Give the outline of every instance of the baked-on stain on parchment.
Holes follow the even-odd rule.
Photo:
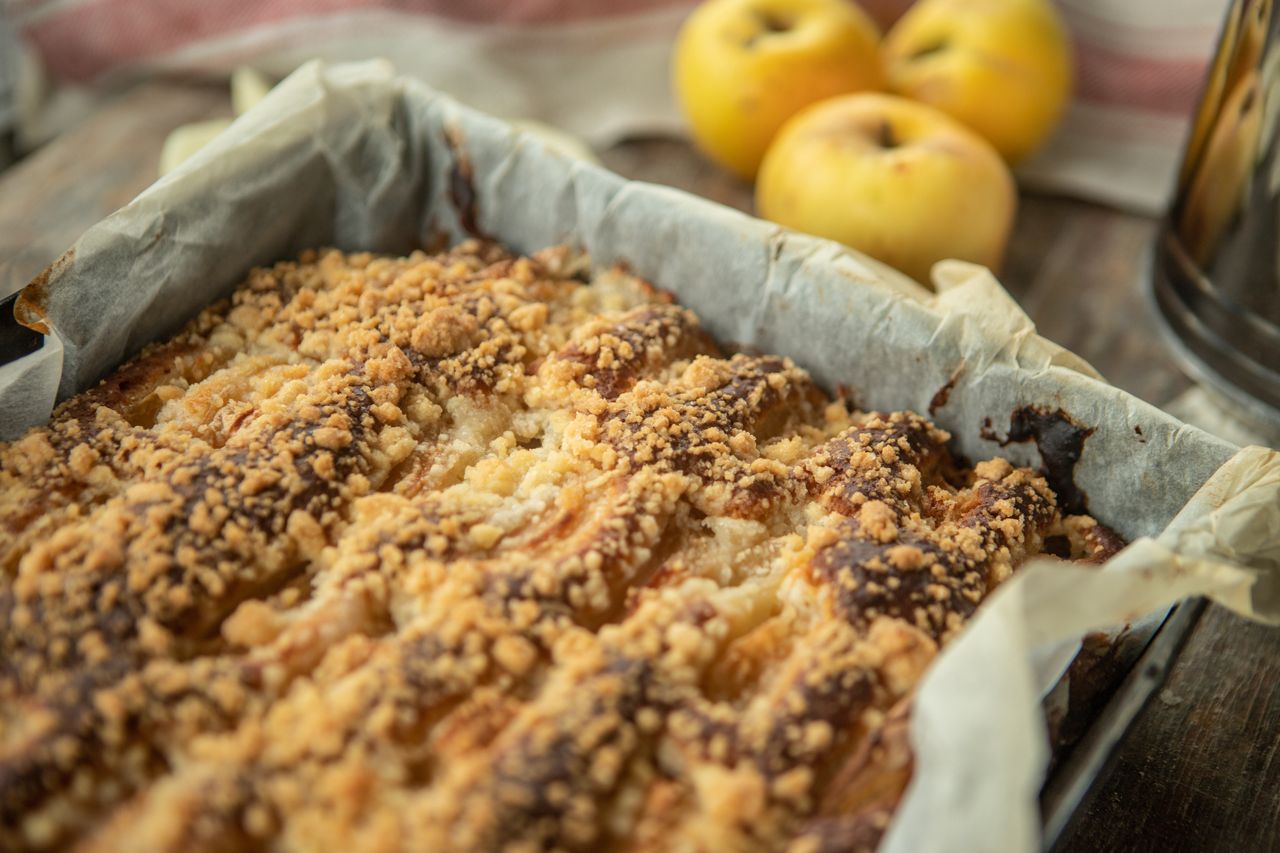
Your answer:
[[[1008,433],[1003,439],[997,436],[991,428],[989,419],[985,421],[981,433],[982,437],[1005,446],[1013,442],[1034,441],[1041,455],[1046,480],[1057,497],[1060,508],[1064,514],[1087,514],[1087,495],[1074,483],[1074,467],[1081,457],[1085,441],[1096,429],[1078,424],[1063,410],[1032,406],[1024,406],[1012,411]]]
[[[13,306],[14,319],[20,324],[41,334],[47,335],[51,331],[48,321],[49,286],[51,281],[71,265],[75,258],[76,250],[72,247],[36,276],[23,288]]]
[[[947,381],[932,397],[928,406],[928,412],[931,416],[935,415],[937,410],[945,406],[949,400],[950,394],[964,369],[963,361],[952,373]]]
[[[448,180],[448,197],[458,216],[459,225],[468,235],[483,239],[493,239],[480,228],[478,220],[477,197],[473,183],[474,169],[469,156],[465,149],[465,142],[459,129],[449,125],[444,132],[444,140],[451,153],[451,163]]]

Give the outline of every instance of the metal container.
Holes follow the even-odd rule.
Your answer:
[[[1272,0],[1232,0],[1187,143],[1173,201],[1160,230],[1153,252],[1152,277],[1156,303],[1169,331],[1169,340],[1189,373],[1232,402],[1234,410],[1266,434],[1280,434],[1280,148],[1277,144],[1277,124],[1280,119],[1280,26]]]

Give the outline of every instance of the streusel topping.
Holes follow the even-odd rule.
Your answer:
[[[59,408],[49,424],[0,449],[0,847],[108,849],[617,850],[874,849],[912,772],[906,732],[912,691],[939,648],[1025,557],[1050,550],[1098,561],[1124,543],[1090,517],[1062,517],[1043,477],[997,458],[965,468],[947,452],[947,434],[912,412],[860,412],[822,392],[785,357],[722,354],[691,313],[620,269],[587,276],[584,258],[562,248],[518,258],[491,244],[467,242],[444,254],[396,258],[323,251],[253,272],[233,297]]]

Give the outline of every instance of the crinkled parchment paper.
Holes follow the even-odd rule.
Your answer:
[[[189,162],[85,234],[51,272],[26,289],[17,309],[22,320],[57,333],[40,353],[0,372],[0,426],[7,435],[47,417],[61,360],[59,396],[84,388],[146,342],[170,334],[206,304],[228,293],[253,265],[269,263],[316,245],[394,252],[469,233],[493,236],[522,253],[565,241],[585,247],[600,266],[619,262],[674,293],[722,340],[792,356],[826,386],[847,385],[861,407],[928,411],[970,459],[1004,454],[1019,464],[1059,466],[1091,512],[1135,542],[1101,569],[1041,561],[1028,565],[985,604],[966,632],[940,656],[921,686],[912,725],[917,772],[883,845],[889,851],[1033,849],[1039,836],[1037,797],[1048,755],[1040,696],[1059,678],[1085,632],[1128,622],[1188,595],[1203,594],[1254,618],[1280,619],[1280,455],[1260,448],[1235,449],[1104,383],[1083,360],[1044,340],[987,271],[954,261],[938,266],[936,297],[873,261],[825,241],[799,236],[677,191],[631,182],[547,150],[540,143],[408,80],[396,78],[384,63],[329,67],[307,65]],[[1047,425],[1044,459],[1033,441],[1007,441],[1025,433],[1028,412]],[[1079,448],[1079,463],[1064,465],[1054,437]]]

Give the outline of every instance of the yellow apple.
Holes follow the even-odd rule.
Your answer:
[[[1016,210],[1016,187],[1007,166],[990,144],[937,109],[892,95],[865,93],[837,97],[807,108],[785,124],[766,154],[756,185],[756,211],[765,218],[794,229],[836,240],[866,253],[927,284],[931,267],[941,259],[958,258],[998,269]]]
[[[768,144],[781,125],[802,107],[834,95],[884,87],[878,31],[868,16],[850,0],[709,0],[694,11],[680,30],[674,49],[673,80],[676,97],[686,118],[695,144],[714,160],[748,180],[754,177]]]
[[[1070,95],[1072,76],[1071,54],[1066,29],[1049,0],[923,0],[912,7],[890,31],[883,46],[891,91],[935,106],[969,126],[993,144],[1008,163],[1015,164],[1037,149],[1057,125]]]

